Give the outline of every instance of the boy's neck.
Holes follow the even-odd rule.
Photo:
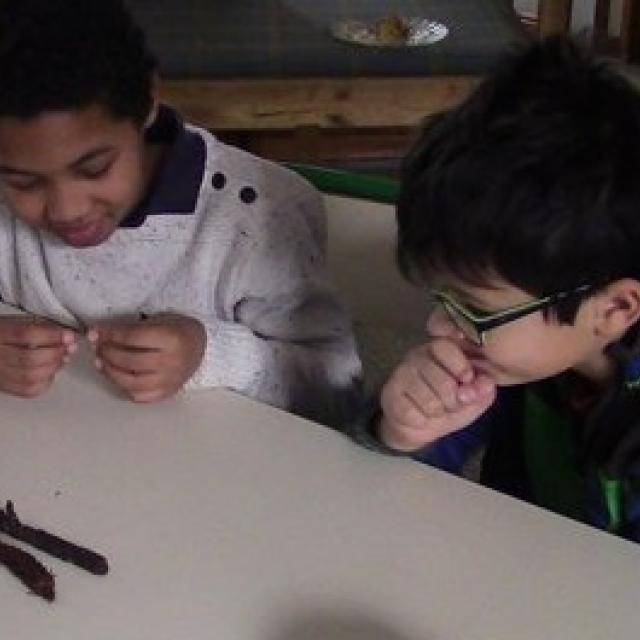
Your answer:
[[[585,379],[599,389],[605,389],[613,378],[615,371],[615,366],[611,357],[604,352],[600,351],[590,359],[574,367],[573,371],[581,377]]]
[[[571,409],[584,417],[590,413],[599,403],[606,391],[615,371],[615,367],[612,359],[604,353],[600,353],[597,357],[588,362],[575,367],[570,370],[571,375],[565,378],[567,385],[566,389],[568,393],[566,399]]]

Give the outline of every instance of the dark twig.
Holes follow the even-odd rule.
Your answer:
[[[41,563],[28,553],[16,547],[0,542],[0,564],[4,565],[8,570],[24,583],[28,587],[30,591],[40,596],[48,601],[53,601],[55,597],[55,584],[54,577]]]
[[[97,575],[105,575],[108,571],[108,564],[106,558],[93,551],[70,542],[41,529],[36,529],[30,526],[22,524],[16,514],[12,502],[8,500],[5,510],[0,509],[0,531],[16,539],[31,545],[57,558],[75,565]]]

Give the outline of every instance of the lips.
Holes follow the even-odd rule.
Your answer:
[[[79,247],[93,246],[101,243],[106,237],[103,226],[99,220],[95,220],[84,223],[69,225],[57,225],[52,227],[52,231],[65,243],[72,246]]]

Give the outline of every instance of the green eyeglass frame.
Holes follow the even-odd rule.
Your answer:
[[[483,346],[485,342],[485,334],[489,331],[538,311],[548,308],[554,304],[568,297],[582,294],[591,289],[592,285],[582,285],[574,289],[553,294],[518,305],[493,313],[480,316],[470,310],[444,290],[433,290],[430,295],[442,305],[449,317],[470,341],[479,346]]]

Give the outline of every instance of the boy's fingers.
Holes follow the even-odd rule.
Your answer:
[[[442,403],[436,398],[428,385],[422,378],[416,368],[416,364],[424,364],[409,361],[400,366],[392,377],[383,387],[381,397],[381,403],[385,412],[392,412],[395,420],[404,421],[404,413],[410,410],[416,410],[421,413],[425,412],[426,408],[435,413],[443,411]]]
[[[52,380],[58,368],[59,367],[43,366],[42,367],[38,367],[20,371],[15,374],[14,381],[21,385],[26,386],[38,385]]]
[[[456,343],[450,340],[442,339],[438,339],[431,341],[428,345],[429,351],[431,356],[441,367],[458,381],[462,383],[468,383],[472,381],[474,376],[474,371],[471,363],[464,353]]]
[[[423,428],[426,424],[427,418],[424,414],[408,396],[400,396],[392,406],[387,414],[391,422],[404,428],[419,429]]]
[[[159,387],[161,382],[160,377],[157,373],[136,373],[120,369],[108,363],[102,362],[101,369],[106,376],[117,386],[128,394],[131,395],[135,393],[143,393],[154,391]]]
[[[497,389],[497,385],[492,377],[484,373],[478,373],[476,377],[471,384],[471,385],[476,391],[479,397],[484,398],[490,398],[495,397]]]
[[[470,383],[461,386],[458,393],[460,401],[465,404],[477,403],[484,403],[488,400],[490,404],[495,397],[497,389],[495,382],[491,377],[483,373],[478,373],[475,379]]]
[[[423,379],[414,379],[411,384],[407,385],[402,391],[402,396],[408,399],[416,409],[425,417],[438,417],[442,415],[446,412],[446,408],[442,400]]]
[[[437,362],[431,360],[423,364],[425,365],[418,369],[417,374],[429,389],[432,396],[435,396],[448,412],[458,409],[460,404],[458,394],[459,383],[451,374],[443,369]],[[427,411],[428,415],[433,415],[432,411]]]
[[[130,350],[132,349],[111,343],[107,343],[99,346],[96,352],[97,357],[104,363],[124,371],[128,371],[135,374],[145,374],[157,372],[161,367],[158,351],[154,350],[142,349]]]
[[[446,408],[440,398],[433,394],[430,388],[423,385],[416,385],[405,390],[403,395],[411,404],[414,409],[419,413],[423,420],[426,418],[440,417],[446,412]]]
[[[382,393],[381,402],[384,411],[396,421],[405,424],[417,425],[422,423],[429,417],[437,417],[444,414],[445,409],[440,399],[435,396],[427,384],[413,375],[408,383],[403,378],[385,386]]]
[[[401,422],[395,421],[389,416],[383,416],[379,428],[379,435],[384,443],[394,449],[401,451],[409,452],[419,450],[439,436],[433,428],[434,427],[433,420],[427,420],[417,412],[410,416],[410,422]]]
[[[44,321],[38,321],[17,319],[3,326],[2,337],[2,342],[7,345],[11,346],[36,349],[57,346],[61,344],[65,344],[69,345],[75,343],[75,336],[71,330],[64,330],[54,324]]]
[[[3,362],[2,373],[2,379],[6,381],[20,385],[26,385],[40,382],[45,379],[54,374],[59,367],[48,365],[28,368],[5,366]]]
[[[54,380],[56,371],[47,370],[46,372],[32,372],[28,375],[19,376],[2,381],[2,389],[7,392],[17,396],[30,398],[38,396],[49,388]]]
[[[67,353],[67,348],[61,344],[49,347],[38,347],[34,348],[21,346],[17,347],[4,348],[0,350],[3,364],[10,367],[19,369],[49,366],[54,366],[61,363],[64,357]]]
[[[103,344],[112,344],[132,350],[161,350],[162,340],[151,324],[137,322],[135,323],[101,324],[90,328],[87,334],[87,338],[92,345]]]

